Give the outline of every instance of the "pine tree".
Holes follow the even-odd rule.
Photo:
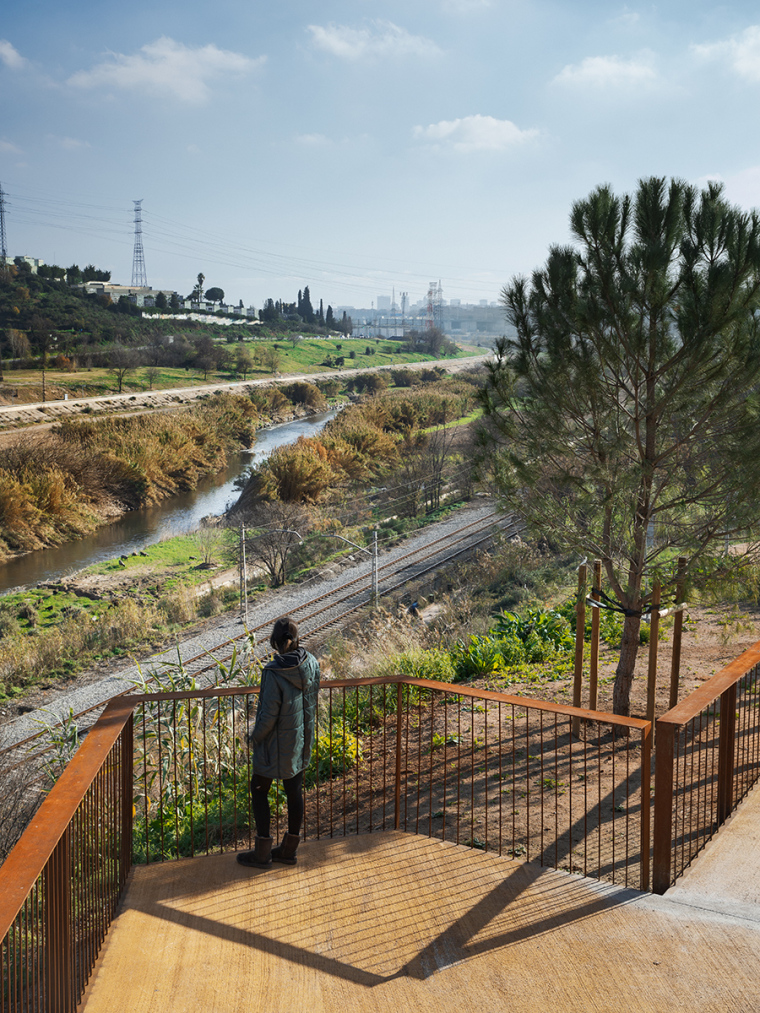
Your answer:
[[[490,426],[485,438],[504,496],[533,529],[559,547],[602,559],[608,588],[626,614],[614,690],[614,712],[627,715],[642,616],[652,598],[646,582],[669,573],[673,554],[687,555],[691,567],[706,556],[712,544],[740,531],[744,541],[758,526],[756,503],[760,489],[760,219],[727,204],[716,182],[701,192],[679,180],[642,179],[634,195],[620,198],[604,185],[573,205],[570,222],[575,247],[553,247],[544,267],[534,272],[531,280],[515,277],[501,296],[516,337],[498,341],[483,400]]]

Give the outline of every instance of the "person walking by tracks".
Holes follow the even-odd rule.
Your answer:
[[[237,861],[245,867],[270,868],[272,861],[295,865],[303,817],[303,775],[310,761],[316,720],[320,673],[316,658],[299,645],[298,628],[292,617],[286,616],[275,621],[270,640],[275,655],[263,669],[255,723],[249,737],[252,753],[251,803],[256,829],[254,850],[237,853]],[[279,846],[273,848],[270,826],[269,788],[276,778],[282,780],[287,802],[288,830]]]

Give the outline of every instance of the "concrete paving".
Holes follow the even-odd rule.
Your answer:
[[[760,924],[760,784],[757,784],[676,883],[665,895],[671,901],[699,910],[718,912]],[[760,1011],[760,994],[757,1007]]]
[[[261,871],[240,867],[232,854],[136,868],[81,1007],[88,1013],[128,1009],[133,1013],[181,1010],[185,1013],[234,1013],[259,1009],[272,1013],[411,1010],[432,1013],[467,1010],[555,1013],[597,1011],[649,1013],[743,1013],[760,1009],[760,922],[616,887],[422,837],[390,832],[344,839],[304,842],[296,868],[277,866]]]

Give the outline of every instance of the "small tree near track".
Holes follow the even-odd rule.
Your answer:
[[[670,573],[674,555],[683,554],[692,567],[714,543],[738,532],[746,541],[757,527],[757,498],[760,487],[760,226],[757,212],[745,213],[725,202],[719,184],[711,183],[701,192],[680,180],[642,179],[634,195],[620,198],[604,185],[573,205],[570,218],[574,247],[552,247],[546,264],[528,279],[516,278],[503,290],[502,301],[517,336],[499,340],[481,400],[487,415],[482,437],[502,493],[537,533],[544,534],[557,546],[601,559],[609,586],[626,613],[614,692],[614,712],[627,715],[642,617],[652,596],[646,581]]]

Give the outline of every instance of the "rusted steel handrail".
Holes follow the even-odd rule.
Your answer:
[[[753,680],[755,693],[760,672],[760,640],[731,662],[656,721],[655,793],[653,859],[653,891],[662,894],[667,890],[719,826],[726,820],[739,800],[737,788],[737,749],[740,737],[760,739],[760,727],[751,728],[749,718],[737,727],[737,704],[739,687],[743,680]],[[742,786],[745,793],[760,776],[760,764],[757,759],[758,749],[753,749],[751,759],[746,749],[744,757],[748,771]],[[678,782],[678,763],[686,767],[688,751],[690,762],[689,784],[680,788]],[[683,799],[682,811],[674,811],[679,798]],[[674,817],[682,822],[680,828],[674,827]],[[676,852],[679,839],[681,843],[680,858]],[[716,727],[718,740],[716,750],[714,741]]]
[[[128,700],[117,698],[109,703],[97,723],[89,733],[0,869],[0,939],[4,938],[30,892],[62,838],[86,792],[132,714],[133,706]]]

